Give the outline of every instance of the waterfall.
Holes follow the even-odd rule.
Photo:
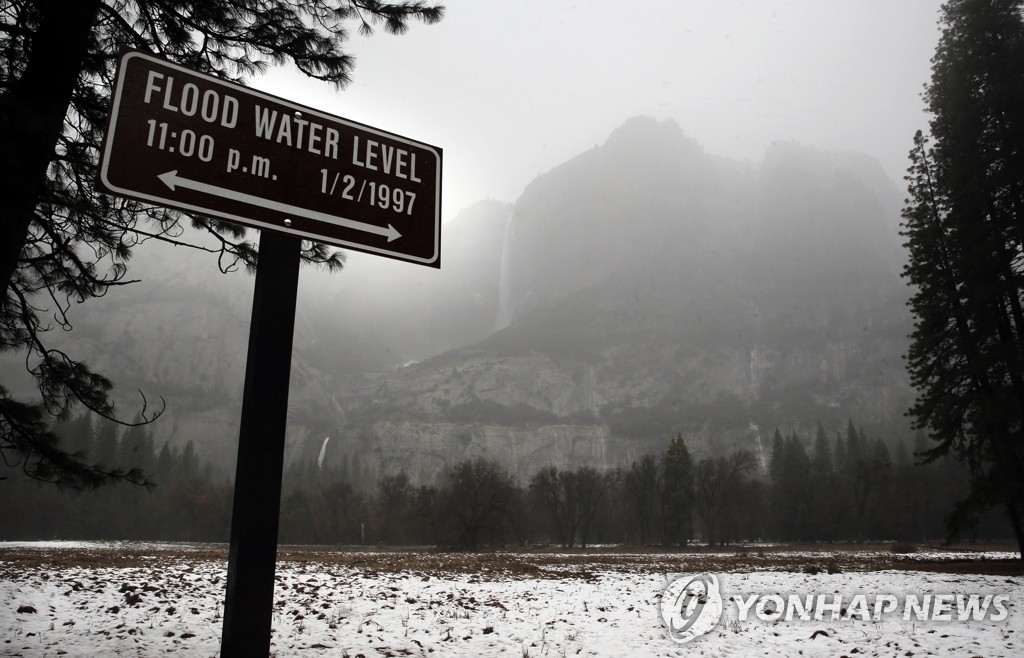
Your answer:
[[[324,440],[321,447],[317,461],[318,468],[322,469],[323,461],[325,457],[326,450],[328,442],[330,438],[328,435]]]
[[[750,421],[750,429],[755,432],[755,438],[757,446],[760,468],[762,474],[766,474],[768,470],[762,440],[759,431],[759,426]]]
[[[499,299],[495,330],[500,330],[512,323],[512,310],[510,306],[510,283],[509,279],[510,241],[512,233],[512,222],[515,212],[510,210],[507,217],[504,231],[499,268]]]

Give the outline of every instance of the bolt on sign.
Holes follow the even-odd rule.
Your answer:
[[[136,50],[122,56],[112,99],[112,108],[97,181],[102,191],[254,227],[288,233],[301,238],[439,268],[442,149],[335,116],[191,70]]]

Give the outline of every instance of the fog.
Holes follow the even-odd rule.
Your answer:
[[[282,66],[250,81],[254,88],[444,149],[442,269],[349,252],[345,271],[331,275],[306,267],[301,276],[289,417],[289,447],[295,457],[315,455],[331,435],[328,460],[365,452],[368,476],[401,466],[428,473],[467,452],[497,456],[525,475],[546,462],[612,467],[682,431],[698,454],[754,445],[757,427],[810,431],[821,421],[831,434],[850,418],[873,431],[902,432],[909,391],[901,359],[909,326],[897,228],[906,158],[915,130],[928,126],[920,95],[937,39],[937,3],[915,0],[711,2],[559,3],[451,0],[440,25],[412,24],[407,35],[352,36],[348,44],[357,61],[352,84],[341,92]],[[229,463],[236,432],[253,279],[242,271],[222,277],[210,255],[148,244],[137,249],[130,273],[144,282],[75,309],[76,330],[62,338],[131,395],[137,388],[168,400],[167,418],[155,428],[155,439],[181,445],[192,439],[210,461]]]
[[[252,81],[253,86],[310,106],[444,148],[443,208],[445,220],[481,198],[514,202],[531,179],[602,141],[628,117],[642,115],[674,120],[709,153],[741,160],[760,160],[771,142],[790,140],[826,150],[857,150],[877,158],[893,181],[901,181],[914,131],[927,126],[920,95],[937,39],[938,2],[931,0],[860,0],[853,2],[810,0],[731,0],[546,2],[538,0],[448,0],[446,18],[434,27],[414,23],[406,35],[394,36],[379,32],[368,38],[352,33],[348,50],[358,58],[351,86],[341,92],[282,67]]]

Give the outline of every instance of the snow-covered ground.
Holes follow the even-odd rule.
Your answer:
[[[312,550],[283,551],[277,570],[272,652],[278,656],[531,656],[928,656],[1024,656],[1024,577],[972,575],[893,569],[894,556],[888,554],[808,552],[799,553],[615,554],[490,553],[477,556],[423,552],[331,552]],[[216,656],[219,651],[226,567],[223,546],[46,542],[42,543],[0,543],[0,656]],[[753,595],[840,595],[847,602],[857,595],[879,595],[1005,595],[1005,619],[906,621],[898,614],[882,615],[880,619],[762,620],[751,615],[743,622],[729,597],[747,599]],[[727,604],[721,622],[709,633],[686,644],[674,643],[662,622],[658,604],[667,581],[679,574],[716,574]],[[919,553],[899,560],[955,559],[964,555]],[[1013,554],[970,554],[970,558],[1002,559]]]

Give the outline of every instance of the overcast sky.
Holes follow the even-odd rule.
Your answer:
[[[445,219],[475,201],[488,198],[514,202],[530,180],[588,148],[603,143],[611,131],[630,117],[641,114],[675,121],[710,154],[757,162],[772,141],[791,140],[827,150],[855,150],[876,156],[892,179],[901,183],[914,130],[927,127],[920,96],[937,40],[938,0],[635,0],[631,2],[596,0],[446,0],[447,18],[433,27],[415,23],[406,35],[351,36],[348,50],[358,58],[353,84],[342,92],[283,68],[252,81],[253,86],[302,104],[441,147],[444,152],[443,202]]]

